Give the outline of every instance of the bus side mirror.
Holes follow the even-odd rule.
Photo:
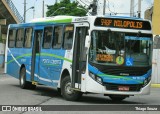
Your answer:
[[[90,44],[90,37],[88,36],[86,36],[85,45],[86,48],[89,48]]]

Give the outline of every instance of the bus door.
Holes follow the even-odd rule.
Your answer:
[[[75,88],[80,89],[81,80],[81,76],[84,72],[85,74],[86,68],[86,62],[87,58],[86,54],[85,43],[86,36],[88,33],[88,26],[78,26],[76,27],[75,36],[73,54],[72,70],[72,88]],[[86,23],[87,25],[89,24],[87,23]]]
[[[43,31],[44,30],[36,30],[34,31],[33,44],[32,55],[31,70],[31,81],[36,81],[34,82],[38,81],[39,71],[39,67],[41,66],[39,66],[40,52],[40,47]]]

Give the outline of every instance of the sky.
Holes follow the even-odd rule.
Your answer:
[[[130,13],[130,0],[106,0],[106,14],[112,13],[110,12],[117,13],[119,15],[130,15],[127,13]],[[30,10],[27,11],[26,14],[26,22],[28,22],[32,20],[34,18],[41,18],[42,16],[42,4],[43,0],[26,0],[27,2],[27,8],[25,8]],[[153,5],[153,0],[140,0],[142,1],[141,8],[142,12],[141,14],[141,18],[144,18],[144,11],[149,8]],[[24,0],[12,0],[12,1],[23,18],[24,10]],[[98,14],[103,14],[103,1],[105,0],[97,0],[98,2]],[[47,5],[52,5],[54,4],[56,0],[48,0],[44,0],[45,4],[45,13],[47,10]],[[134,10],[136,16],[137,15],[138,7],[138,0],[135,0],[134,6]],[[83,4],[84,2],[87,6],[88,5],[94,0],[77,0]],[[33,6],[35,7],[35,14],[33,13],[34,11],[33,9],[30,9],[28,8],[32,7]],[[125,14],[120,14],[123,13]],[[57,0],[58,1],[60,0]]]

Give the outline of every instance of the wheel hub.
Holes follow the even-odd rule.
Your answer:
[[[71,90],[71,83],[67,83],[65,87],[65,90],[67,94],[73,94],[73,90]]]
[[[21,80],[21,85],[25,84],[24,83],[24,75],[22,73],[21,77],[20,82]]]

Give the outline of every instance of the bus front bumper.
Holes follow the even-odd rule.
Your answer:
[[[137,95],[145,95],[150,94],[151,82],[151,81],[145,86],[140,88],[138,91],[129,91],[131,90],[127,91],[113,90],[110,89],[109,91],[105,85],[102,85],[97,82],[91,78],[89,77],[88,77],[86,85],[86,92],[97,93],[101,93],[107,95],[105,94],[111,95],[109,94],[116,95],[130,95],[128,96]]]

